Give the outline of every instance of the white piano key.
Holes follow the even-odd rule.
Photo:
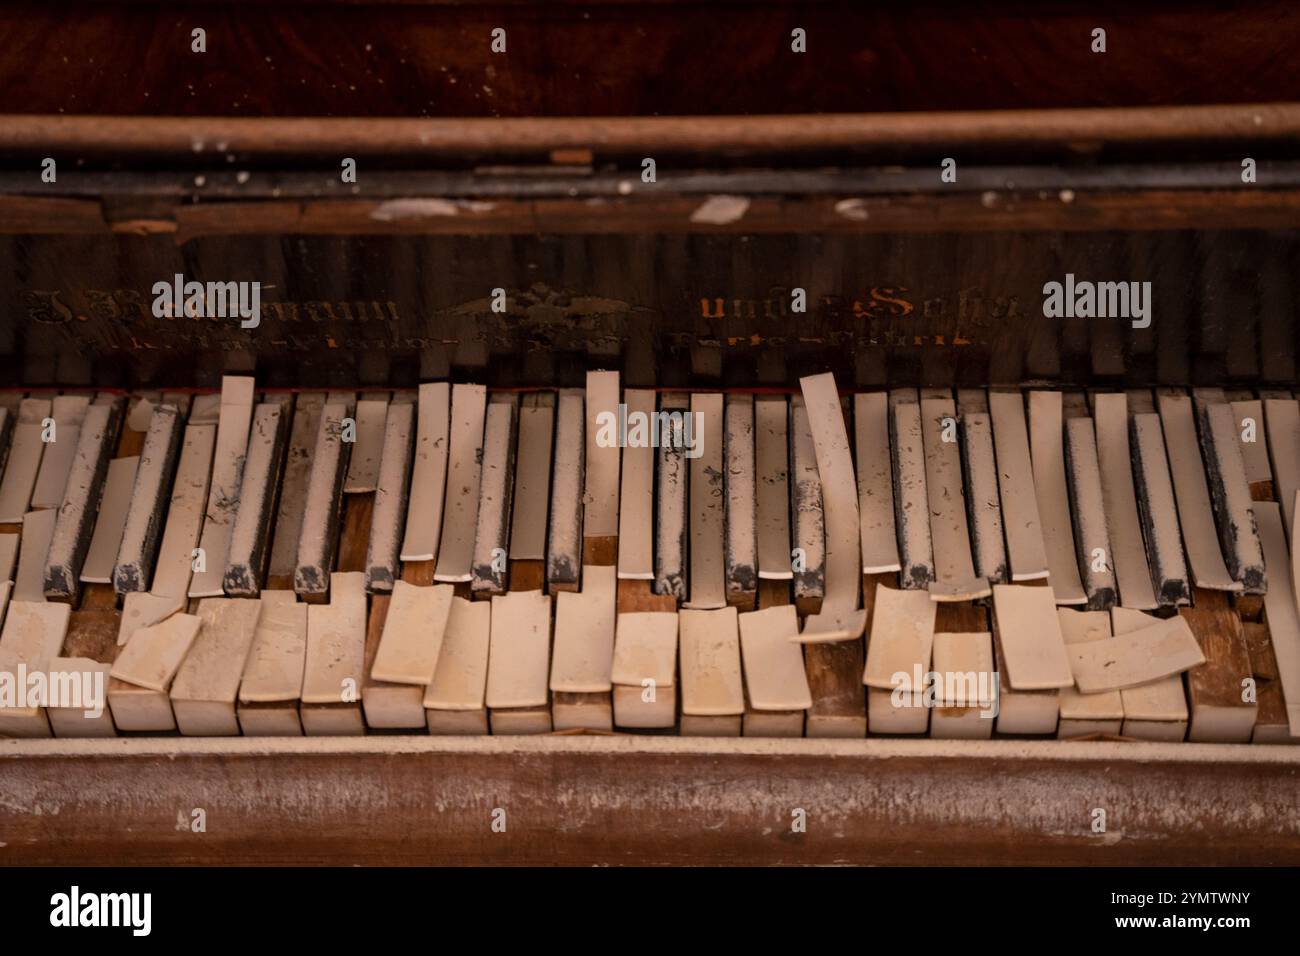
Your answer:
[[[612,678],[614,682],[613,693],[614,723],[623,728],[670,728],[676,725],[676,674],[678,627],[676,612],[630,612],[618,614]]]
[[[70,608],[67,604],[21,601],[15,598],[9,605],[0,636],[0,673],[11,675],[11,680],[17,682],[20,666],[30,674],[47,672],[53,660],[58,657],[65,638],[70,618]],[[44,708],[22,706],[27,702],[20,699],[12,706],[0,707],[0,737],[49,738],[52,733]]]
[[[1154,590],[1140,522],[1133,475],[1133,460],[1130,451],[1127,397],[1123,392],[1094,395],[1094,420],[1101,487],[1119,602],[1129,607],[1149,610],[1159,606]]]
[[[548,506],[550,499],[550,478],[555,412],[555,395],[548,393],[525,397],[519,413],[516,490],[515,498],[518,504],[513,510],[510,538],[510,559],[515,560],[546,560]]]
[[[996,679],[991,632],[937,632],[933,638],[932,667],[935,673],[945,675],[972,675],[976,700],[971,700],[965,690],[969,683],[962,686],[961,691],[950,693],[950,685],[943,688],[937,696],[930,723],[930,736],[937,739],[990,739],[994,725],[992,717],[996,702],[994,684]]]
[[[46,561],[53,536],[58,513],[54,508],[28,512],[23,518],[17,571],[15,576],[12,600],[18,602],[42,602],[46,600],[44,584]]]
[[[857,488],[843,406],[831,372],[800,378],[801,390],[807,412],[821,484],[826,546],[825,593],[820,612],[807,618],[800,639],[805,642],[826,642],[857,639],[864,633],[867,616],[861,601],[861,548]]]
[[[970,534],[975,574],[991,583],[1004,583],[1009,579],[991,417],[987,411],[980,410],[963,413],[961,450],[968,490],[966,498],[970,519]]]
[[[184,598],[188,593],[194,559],[194,550],[198,544],[209,481],[216,436],[216,426],[208,424],[186,426],[168,507],[166,523],[158,550],[158,557],[150,592],[159,596]],[[116,578],[121,579],[121,554]],[[132,524],[128,518],[128,532]]]
[[[795,601],[820,602],[825,595],[825,539],[822,492],[813,439],[802,394],[791,396],[789,403],[790,417],[791,452],[792,538],[794,546],[792,553],[792,572]]]
[[[1196,586],[1216,590],[1242,590],[1242,585],[1233,579],[1226,565],[1220,548],[1194,422],[1191,400],[1187,395],[1161,394],[1159,398],[1159,411],[1168,457],[1181,530],[1193,579]]]
[[[489,663],[492,606],[488,601],[473,602],[457,597],[453,600],[433,680],[429,684],[423,700],[428,728],[431,734],[486,734],[489,730],[486,712],[486,686]]]
[[[562,593],[556,596],[555,640],[551,663],[549,688],[554,692],[591,694],[610,692],[616,621],[616,573],[614,567],[586,566],[583,572],[583,589],[577,593]]]
[[[450,384],[443,382],[421,384],[418,394],[417,427],[413,470],[405,533],[400,555],[402,561],[433,560],[437,554],[441,535],[450,441]]]
[[[480,495],[484,432],[487,398],[485,386],[457,383],[452,390],[450,448],[441,537],[434,580],[448,582],[471,581],[474,543]]]
[[[1187,604],[1190,600],[1190,592],[1172,480],[1166,455],[1162,426],[1158,415],[1148,412],[1134,415],[1130,421],[1130,441],[1133,454],[1137,498],[1147,546],[1147,553],[1158,601],[1162,605]]]
[[[238,722],[244,736],[302,736],[298,707],[302,691],[307,642],[307,605],[298,601],[293,591],[263,590],[260,597],[260,609],[251,646],[238,691]]]
[[[1263,401],[1275,496],[1280,503],[1288,536],[1293,535],[1294,521],[1294,504],[1296,491],[1300,489],[1300,401],[1270,398]]]
[[[728,607],[716,610],[684,610],[679,613],[679,639],[682,694],[681,705],[682,712],[681,731],[682,735],[739,735],[744,709],[744,695],[737,612],[735,608]]]
[[[956,406],[951,398],[924,398],[920,403],[927,495],[934,559],[935,577],[928,589],[931,599],[939,601],[963,601],[986,597],[991,593],[988,581],[975,576],[963,484]]]
[[[1048,563],[1050,582],[1058,604],[1071,605],[1086,604],[1088,599],[1082,585],[1077,558],[1077,549],[1071,520],[1064,459],[1062,397],[1060,392],[1031,391],[1029,397],[1029,416],[1033,481]]]
[[[124,595],[117,642],[120,647],[126,645],[137,629],[153,626],[185,608],[188,600],[184,593],[172,596],[157,595],[147,591],[128,592]]]
[[[51,414],[51,402],[46,399],[24,399],[20,405],[11,440],[3,478],[0,482],[0,523],[20,523],[28,509],[46,445],[42,440],[43,422]]]
[[[113,664],[111,675],[113,679],[162,693],[168,692],[175,677],[200,632],[202,620],[198,615],[178,613],[157,624],[136,630]],[[123,726],[119,719],[119,729],[133,729]]]
[[[363,398],[355,403],[355,441],[349,457],[349,466],[343,489],[345,493],[372,493],[377,489],[389,402],[386,398],[381,400]]]
[[[51,680],[82,689],[79,696],[74,693],[70,702],[78,706],[59,707],[50,706],[45,711],[55,737],[98,738],[118,737],[106,697],[111,664],[84,657],[72,657],[58,656],[50,662]],[[103,696],[97,694],[96,688],[103,688]]]
[[[888,573],[901,570],[895,522],[892,464],[889,440],[889,411],[888,394],[884,392],[858,393],[854,398],[855,442],[859,506],[861,518],[861,549],[864,574]]]
[[[366,587],[371,593],[390,592],[399,576],[399,552],[407,516],[408,497],[410,493],[411,467],[416,407],[413,403],[395,401],[388,406],[385,424],[385,431],[366,562]]]
[[[1119,691],[1124,711],[1124,722],[1121,732],[1124,736],[1145,740],[1182,741],[1186,735],[1189,715],[1182,676],[1174,675],[1143,686],[1123,689]],[[1161,620],[1136,609],[1117,607],[1111,610],[1112,634],[1118,636],[1148,627]],[[1159,422],[1154,413],[1149,413],[1158,432]]]
[[[109,463],[100,505],[87,555],[81,571],[81,581],[85,583],[111,584],[116,560],[122,541],[138,465],[140,460],[139,456],[112,459]]]
[[[808,709],[812,703],[801,648],[790,639],[798,633],[799,623],[795,605],[781,605],[739,615],[738,622],[745,684],[751,707],[761,711],[799,711]]]
[[[1056,608],[1060,600],[1054,597],[1050,587],[1015,585],[1000,585],[993,588],[993,610],[994,632],[1003,667],[1002,678],[1008,688],[1020,691],[1055,689],[1072,686],[1074,682]]]
[[[59,510],[47,558],[44,582],[47,597],[73,600],[79,593],[81,572],[89,546],[108,468],[116,442],[123,403],[119,401],[112,404],[96,404],[86,410],[70,471],[65,483],[65,497]]]
[[[300,393],[294,397],[288,445],[280,487],[267,577],[279,581],[291,580],[297,566],[297,550],[301,532],[316,438],[325,401],[325,393]]]
[[[148,590],[152,582],[170,504],[174,477],[177,473],[185,427],[178,407],[163,403],[153,410],[137,467],[126,520],[113,574],[114,587],[119,594]],[[206,495],[206,475],[202,494]]]
[[[900,584],[907,589],[928,589],[935,576],[920,406],[914,389],[894,390],[890,397],[891,427],[890,444],[893,455],[893,473],[894,497],[901,563]]]
[[[922,677],[930,668],[930,659],[937,611],[936,604],[925,591],[914,589],[906,590],[889,588],[877,583],[874,597],[873,612],[862,681],[869,688],[891,691],[897,687],[914,692],[924,689],[915,686],[915,671],[919,666]]]
[[[47,443],[31,498],[31,507],[35,509],[58,508],[62,504],[66,486],[79,440],[82,422],[91,403],[91,397],[83,395],[61,395],[53,397],[51,417],[54,422],[53,441]]]
[[[725,424],[724,452],[725,458],[725,547],[724,554],[727,603],[751,608],[755,604],[757,588],[757,509],[755,475],[755,450],[754,405],[752,397],[743,395],[726,395],[724,408]]]
[[[619,435],[610,433],[616,431],[619,418],[619,374],[615,371],[597,371],[586,373],[586,444],[583,529],[586,538],[612,537],[618,535],[618,522],[620,447]],[[612,419],[614,426],[607,425]]]
[[[271,534],[271,523],[277,489],[282,472],[285,417],[279,402],[267,402],[256,407],[249,435],[237,508],[233,523],[223,581],[224,592],[233,596],[256,597],[261,589],[261,578],[266,567]]]
[[[247,450],[254,403],[254,380],[250,377],[225,376],[222,383],[215,452],[200,544],[204,552],[204,568],[194,572],[189,593],[189,597],[218,597],[223,595],[223,580],[228,559],[231,536],[238,509],[245,455]]]
[[[1288,553],[1279,506],[1271,502],[1256,502],[1254,507],[1269,577],[1269,587],[1264,599],[1266,617],[1269,628],[1286,706],[1289,729],[1292,738],[1300,737],[1300,615],[1297,611],[1297,593],[1294,574],[1298,543],[1293,539],[1292,552]]]
[[[691,396],[692,421],[699,425],[698,433],[691,434],[692,447],[688,451],[690,483],[690,547],[689,564],[690,580],[688,608],[714,609],[726,606],[724,541],[725,507],[723,430],[723,396],[719,393],[698,393]]]
[[[789,580],[793,577],[791,566],[790,492],[789,483],[789,412],[787,399],[782,396],[757,396],[755,403],[755,438],[758,559],[760,579]]]
[[[992,391],[988,397],[998,471],[998,481],[1012,582],[1046,578],[1049,572],[1026,425],[1023,396],[1017,391],[1004,392]]]
[[[481,594],[504,593],[507,585],[507,558],[509,547],[508,535],[515,477],[515,403],[511,401],[492,401],[487,409],[483,443],[480,491],[472,566],[472,592]]]
[[[294,577],[294,589],[299,595],[322,594],[329,588],[336,546],[343,483],[349,446],[341,440],[343,421],[350,409],[344,403],[328,403],[323,410],[318,430],[298,549],[297,566]]]
[[[1075,683],[1082,693],[1098,693],[1146,685],[1205,664],[1205,657],[1185,618],[1177,616],[1154,622],[1151,626],[1115,637],[1106,644],[1088,643],[1074,645],[1068,652]]]
[[[450,585],[418,586],[399,580],[395,584],[380,640],[371,669],[371,680],[405,684],[428,685],[434,677],[452,606],[454,590]]]
[[[556,417],[554,462],[547,549],[547,591],[577,590],[581,571],[583,531],[583,483],[585,450],[584,427],[584,398],[581,390],[565,389],[559,392]]]
[[[1232,577],[1250,593],[1263,593],[1266,589],[1266,578],[1261,549],[1252,509],[1251,495],[1244,462],[1238,444],[1239,427],[1234,420],[1233,408],[1225,403],[1200,403],[1198,408],[1200,424],[1199,434],[1205,462],[1211,500],[1222,552]]]
[[[1073,517],[1078,566],[1081,570],[1089,610],[1107,610],[1116,603],[1116,586],[1112,546],[1108,533],[1109,517],[1104,507],[1096,441],[1091,418],[1079,416],[1066,420],[1065,451],[1070,502]]]
[[[1121,692],[1117,690],[1090,694],[1081,693],[1076,687],[1061,688],[1059,696],[1060,720],[1057,737],[1066,738],[1098,733],[1118,735],[1122,729],[1124,714]],[[1068,652],[1072,645],[1111,640],[1110,612],[1106,611],[1079,611],[1059,607],[1058,617]]]
[[[1272,472],[1270,467],[1266,424],[1263,403],[1260,399],[1230,402],[1235,434],[1249,483],[1272,481]]]
[[[491,600],[491,627],[490,650],[486,688],[486,704],[490,709],[545,707],[549,702],[547,693],[551,643],[551,599],[541,591],[525,591],[493,596]]]
[[[661,426],[656,479],[655,540],[655,593],[672,596],[680,603],[686,599],[686,547],[688,488],[688,462],[685,449],[677,438],[684,437],[683,429],[661,423],[683,421],[683,416],[689,415],[688,401],[684,395],[666,395],[662,398],[660,416]]]
[[[656,422],[655,393],[651,390],[628,389],[624,395],[629,425],[629,441],[622,451],[621,482],[619,498],[618,553],[618,578],[634,580],[654,580],[653,522],[654,514],[654,465],[655,447],[651,440],[650,423]],[[643,440],[631,441],[642,422],[646,423]]]
[[[304,666],[301,717],[305,734],[360,734],[365,731],[360,704],[364,679],[367,602],[364,586],[364,574],[359,572],[336,572],[330,575],[329,604],[313,604],[308,607],[306,656]],[[325,418],[331,417],[327,406]],[[342,473],[338,478],[341,490]]]
[[[240,728],[236,713],[236,701],[241,680],[253,641],[260,613],[260,600],[209,598],[198,602],[198,613],[201,623],[199,634],[177,672],[169,693],[179,732],[188,736],[239,736]]]

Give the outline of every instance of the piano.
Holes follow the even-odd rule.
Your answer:
[[[15,5],[0,66],[0,369],[0,775],[0,862],[1293,863],[1300,861],[1300,556],[1294,530],[1300,474],[1295,263],[1300,260],[1300,81],[1292,68],[1300,11],[1276,2],[1229,14],[1198,3],[1052,12],[750,3],[693,4],[230,3],[207,0],[165,15],[155,3]]]

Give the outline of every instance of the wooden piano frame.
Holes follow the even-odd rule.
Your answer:
[[[10,864],[342,864],[765,864],[988,865],[999,864],[1295,864],[1300,862],[1300,749],[1292,747],[1087,741],[785,740],[553,735],[540,737],[184,738],[0,741],[0,861]],[[204,809],[205,833],[188,829],[195,808]],[[806,810],[806,832],[792,832],[795,809]],[[496,808],[505,809],[505,833],[492,828]],[[1105,811],[1105,832],[1094,832],[1097,808]]]

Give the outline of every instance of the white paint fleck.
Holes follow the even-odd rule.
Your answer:
[[[856,221],[865,221],[869,219],[869,212],[865,200],[858,198],[847,198],[837,202],[834,208],[836,213],[844,218]]]
[[[722,195],[710,197],[692,212],[690,222],[720,225],[736,222],[745,216],[751,201],[745,197]]]

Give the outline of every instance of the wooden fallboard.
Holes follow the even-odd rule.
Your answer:
[[[532,738],[199,739],[0,740],[0,864],[290,863],[457,864],[1292,864],[1300,863],[1300,750],[1282,747],[1087,741],[737,740],[556,735]],[[177,828],[196,807],[205,810],[206,833]],[[806,833],[790,832],[795,808],[807,811]],[[491,828],[496,807],[506,810],[504,834]],[[1095,810],[1105,810],[1105,833],[1094,833]]]

